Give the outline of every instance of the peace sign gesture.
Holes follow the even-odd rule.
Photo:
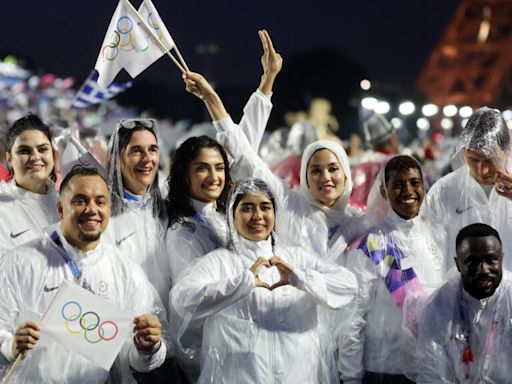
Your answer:
[[[275,50],[269,34],[266,30],[260,30],[258,32],[263,48],[263,53],[261,60],[263,71],[259,88],[261,92],[268,96],[272,93],[273,84],[277,74],[281,71],[283,62],[282,56]]]

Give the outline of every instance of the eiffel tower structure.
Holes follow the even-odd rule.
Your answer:
[[[439,105],[468,105],[474,108],[485,105],[501,108],[512,101],[512,0],[462,0],[439,42],[433,51],[417,82],[417,86],[427,97],[430,101]]]

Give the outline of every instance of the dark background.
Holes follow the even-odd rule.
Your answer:
[[[367,77],[374,83],[376,89],[388,94],[413,92],[416,79],[458,5],[457,0],[337,1],[284,1],[186,0],[182,1],[154,0],[155,5],[191,69],[205,73],[213,80],[232,114],[237,116],[250,93],[259,84],[261,47],[256,30],[266,28],[270,33],[276,48],[284,57],[284,67],[275,88],[272,127],[279,126],[283,111],[304,108],[312,97],[323,96],[333,101],[333,111],[340,118],[354,124],[350,117],[358,96],[360,79]],[[75,1],[71,0],[29,1],[18,0],[9,4],[0,15],[0,56],[10,53],[24,59],[29,66],[41,73],[52,72],[60,77],[75,76],[78,87],[93,68],[102,42],[117,2],[113,0]],[[134,86],[120,98],[122,103],[133,103],[162,117],[169,116],[175,119],[190,117],[200,121],[204,113],[200,104],[184,93],[180,73],[168,58],[164,57],[136,78]],[[198,54],[197,46],[213,43],[218,49],[217,55]],[[137,8],[141,1],[131,1]],[[125,73],[116,79],[127,79]]]

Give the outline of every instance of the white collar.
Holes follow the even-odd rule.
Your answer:
[[[72,259],[73,259],[78,263],[84,263],[84,262],[88,263],[94,261],[101,256],[103,249],[103,243],[101,240],[95,248],[89,251],[83,252],[77,247],[70,244],[64,236],[61,227],[57,231],[57,232],[62,243],[64,249]]]
[[[190,202],[194,210],[198,213],[203,216],[209,217],[213,216],[216,212],[216,203],[209,202],[205,202],[190,198]]]

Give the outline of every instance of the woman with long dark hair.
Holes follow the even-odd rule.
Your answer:
[[[55,175],[54,170],[54,159],[50,129],[40,118],[33,114],[29,114],[14,122],[7,133],[6,157],[9,168],[14,177],[10,182],[0,182],[0,235],[0,256],[8,250],[42,235],[44,228],[59,221],[56,209],[58,194],[54,186]]]

